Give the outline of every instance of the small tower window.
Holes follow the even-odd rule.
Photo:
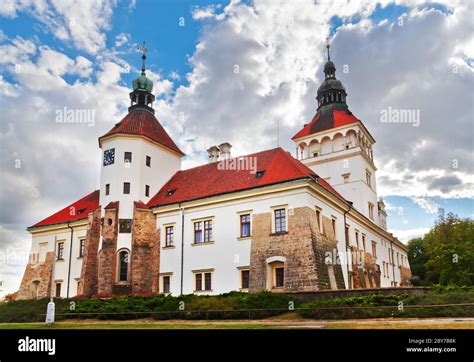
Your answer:
[[[151,167],[151,158],[150,156],[146,156],[146,165],[147,167]]]
[[[119,280],[120,282],[124,282],[128,281],[128,273],[129,255],[128,251],[124,250],[119,252]]]
[[[126,194],[130,194],[130,183],[128,182],[124,182],[123,187],[123,193]]]
[[[149,185],[145,185],[145,196],[148,197],[149,197],[150,193],[150,187]]]
[[[105,187],[105,194],[106,196],[110,194],[110,184],[106,184]]]
[[[132,161],[132,152],[125,152],[124,155],[124,162],[127,163],[131,163]]]

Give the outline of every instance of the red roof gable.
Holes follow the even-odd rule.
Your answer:
[[[129,113],[107,133],[99,138],[99,142],[100,144],[102,139],[108,136],[116,134],[125,134],[142,135],[164,146],[169,149],[174,151],[181,155],[185,155],[174,142],[163,127],[152,113],[146,110],[134,110]]]
[[[346,110],[340,110],[332,108],[322,110],[318,111],[310,123],[305,125],[303,128],[292,137],[292,140],[307,136],[311,134],[345,125],[355,123],[359,121],[350,111]]]
[[[150,207],[176,203],[234,192],[310,177],[315,179],[330,192],[345,201],[343,197],[324,181],[319,179],[313,171],[280,148],[277,148],[227,160],[230,167],[231,163],[244,165],[247,160],[256,159],[256,174],[247,169],[220,169],[221,162],[216,162],[177,172],[146,205]]]
[[[36,227],[73,221],[79,220],[87,218],[89,213],[95,210],[99,205],[99,190],[96,190],[61,210],[39,222],[30,227]]]

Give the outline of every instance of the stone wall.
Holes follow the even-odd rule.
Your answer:
[[[88,215],[88,226],[86,236],[85,247],[81,272],[81,281],[78,293],[79,296],[90,296],[97,293],[98,275],[98,249],[100,237],[101,219],[101,208],[99,207]]]
[[[30,255],[30,259],[26,267],[19,290],[16,294],[15,299],[30,299],[51,297],[51,277],[54,258],[54,252],[47,252],[43,263],[38,261],[39,253],[33,253]]]
[[[323,221],[326,228],[330,226],[331,231],[323,235],[318,230],[315,211],[308,207],[288,209],[288,232],[283,234],[272,234],[272,213],[253,214],[249,291],[254,292],[268,289],[267,280],[269,270],[268,259],[274,257],[281,257],[285,259],[284,282],[284,292],[301,291],[312,291],[331,288],[328,269],[332,269],[336,287],[343,289],[344,285],[341,266],[336,264],[327,265],[326,260],[327,252],[337,254],[336,241],[332,232],[331,220],[326,219]]]
[[[116,266],[117,258],[116,254],[118,230],[118,215],[119,207],[118,202],[111,206],[106,207],[104,217],[102,229],[102,246],[99,255],[98,278],[98,293],[99,295],[103,294],[108,295],[112,294],[116,278]]]
[[[137,207],[137,203],[134,208],[134,212],[132,234],[131,267],[132,293],[158,293],[159,289],[159,269],[160,247],[160,230],[156,228],[156,217],[151,210]]]
[[[411,269],[403,266],[400,266],[400,274],[401,278],[400,282],[400,286],[411,286],[410,278],[412,277]]]
[[[363,288],[380,288],[381,282],[381,273],[380,268],[372,254],[362,251],[357,251],[356,248],[351,248],[352,254],[352,269],[353,287],[354,289]]]

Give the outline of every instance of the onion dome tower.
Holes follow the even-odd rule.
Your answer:
[[[133,80],[132,85],[133,90],[130,94],[131,106],[129,107],[129,111],[134,110],[132,109],[142,108],[154,113],[154,108],[153,110],[152,105],[156,97],[151,93],[153,89],[153,84],[152,80],[146,77],[146,73],[145,64],[146,56],[145,51],[142,55],[142,62],[141,75],[137,78]]]

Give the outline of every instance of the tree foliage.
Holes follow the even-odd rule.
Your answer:
[[[451,285],[474,285],[474,221],[470,219],[460,219],[457,215],[450,213],[445,217],[441,212],[433,228],[422,238],[410,239],[408,256],[413,275],[417,275],[423,280],[432,284]]]

